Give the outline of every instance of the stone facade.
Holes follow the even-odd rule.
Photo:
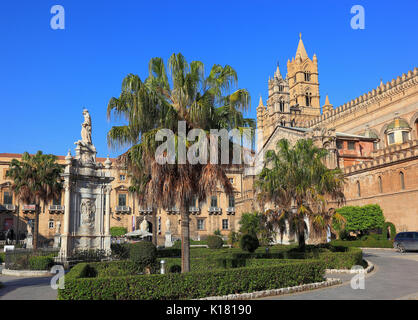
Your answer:
[[[271,94],[271,86],[283,77],[277,77],[278,68],[273,79],[268,83],[269,97],[266,108],[261,100],[257,109],[257,126],[264,134],[257,142],[262,145],[257,151],[264,153],[268,150],[275,148],[277,141],[285,137],[293,143],[300,138],[312,138],[313,133],[325,130],[325,137],[335,137],[335,148],[326,144],[322,145],[333,153],[327,161],[329,167],[338,167],[344,170],[348,181],[345,190],[347,205],[360,205],[376,203],[382,207],[386,219],[394,223],[399,230],[418,230],[418,216],[417,153],[416,148],[418,136],[418,68],[414,69],[385,83],[381,82],[378,87],[336,108],[331,104],[328,95],[322,109],[322,113],[319,112],[319,88],[317,58],[314,54],[312,61],[308,58],[302,40],[300,39],[296,55],[288,64],[288,73],[285,80],[289,84],[283,88],[289,91],[289,109],[276,111],[270,102],[277,98]],[[244,210],[254,206],[255,191],[249,185],[241,198],[236,203]],[[306,108],[307,103],[303,104],[303,95],[306,91],[312,93],[311,108]],[[294,122],[290,110],[291,106],[298,104],[299,108]],[[250,185],[256,177],[250,175],[243,178]],[[305,79],[305,70],[314,75]],[[311,96],[305,96],[305,102]]]

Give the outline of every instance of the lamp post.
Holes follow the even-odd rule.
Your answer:
[[[160,264],[161,262],[161,268],[160,272],[161,274],[165,274],[165,260],[161,260]]]

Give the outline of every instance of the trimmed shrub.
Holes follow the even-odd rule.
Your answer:
[[[208,236],[207,240],[207,244],[210,249],[219,249],[223,247],[223,242],[222,238],[216,235],[210,236]]]
[[[174,258],[181,257],[181,249],[171,248],[166,248],[162,249],[158,249],[156,253],[158,258]]]
[[[371,204],[360,207],[358,206],[347,206],[337,209],[337,212],[343,216],[346,220],[345,224],[344,229],[348,231],[359,231],[363,233],[369,230],[378,229],[382,228],[384,223],[384,218],[382,210],[379,205],[375,204]],[[342,227],[335,223],[334,222],[333,227],[338,231]]]
[[[387,238],[388,240],[388,228],[390,228],[390,238],[392,241],[395,237],[397,232],[396,233],[396,228],[394,224],[390,222],[385,222],[383,225],[383,233],[385,241]]]
[[[120,237],[124,236],[127,232],[127,228],[123,227],[111,227],[110,229],[110,233],[112,237]]]
[[[146,268],[150,268],[151,272],[153,272],[158,269],[157,262],[157,250],[154,244],[150,242],[146,241],[141,241],[130,246],[130,260],[138,265],[138,269],[144,270]]]
[[[393,244],[392,240],[377,240],[370,238],[366,240],[342,241],[343,240],[332,240],[331,243],[332,245],[341,246],[351,247],[366,248],[393,248]]]
[[[112,258],[124,260],[129,258],[129,256],[130,244],[126,243],[123,244],[113,243],[111,245]]]
[[[181,273],[181,265],[175,264],[176,265],[171,265],[168,271],[170,273]]]
[[[59,289],[57,297],[61,300],[137,300],[196,299],[211,296],[217,296],[237,293],[258,291],[304,284],[322,281],[325,267],[324,263],[319,261],[286,263],[275,266],[263,267],[243,268],[195,273],[176,273],[108,278],[82,278],[85,269],[95,267],[88,264],[82,264],[72,269],[66,278],[65,289]]]
[[[4,252],[0,252],[0,263],[3,263],[5,260],[5,253]]]
[[[54,260],[53,257],[49,256],[31,256],[33,257],[29,257],[29,266],[30,270],[49,270],[52,266],[54,264]]]
[[[259,247],[259,242],[257,238],[257,237],[254,236],[249,234],[245,234],[247,235],[243,235],[240,240],[240,245],[241,249],[252,253],[253,252]]]

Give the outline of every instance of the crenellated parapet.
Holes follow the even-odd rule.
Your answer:
[[[392,145],[388,147],[374,151],[372,154],[373,160],[368,161],[348,167],[345,167],[344,170],[345,175],[348,176],[372,169],[389,165],[402,161],[411,160],[418,157],[418,140],[412,140],[400,144]]]
[[[375,104],[379,104],[381,101],[389,98],[389,100],[394,96],[412,87],[417,86],[418,82],[418,68],[415,68],[407,73],[397,77],[385,83],[381,82],[381,84],[376,88],[342,105],[332,110],[325,112],[321,115],[307,122],[305,127],[313,127],[319,125],[326,125],[345,117],[349,117],[350,115]]]

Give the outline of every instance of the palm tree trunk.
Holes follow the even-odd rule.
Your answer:
[[[157,208],[153,207],[152,214],[152,222],[153,226],[152,231],[152,242],[156,247],[157,245],[157,226],[158,228],[156,221],[157,221],[156,216]]]
[[[189,208],[187,204],[183,203],[181,206],[181,251],[182,255],[181,257],[182,269],[182,273],[189,272],[190,272],[190,242],[189,219]]]
[[[305,251],[305,231],[303,226],[299,226],[298,231],[298,244],[300,251]]]
[[[38,246],[38,240],[39,222],[39,215],[38,206],[35,210],[34,228],[33,237],[33,250],[37,250]],[[40,208],[39,209],[40,211]]]

